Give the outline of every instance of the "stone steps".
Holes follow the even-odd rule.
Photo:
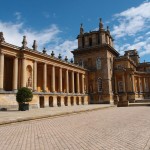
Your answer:
[[[137,103],[129,103],[129,105],[127,106],[131,107],[144,106],[150,106],[150,102],[144,102],[140,103],[136,102]]]

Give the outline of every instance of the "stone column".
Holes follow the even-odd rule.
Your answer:
[[[62,92],[62,68],[59,68],[59,91]]]
[[[143,92],[146,92],[146,87],[145,76],[143,79]]]
[[[134,75],[132,75],[132,92],[135,92],[135,84]]]
[[[126,92],[126,86],[125,81],[125,77],[124,73],[122,77],[123,83],[123,92]]]
[[[16,57],[14,58],[13,67],[13,91],[17,91],[18,79],[18,58]]]
[[[82,93],[84,94],[85,93],[84,88],[84,83],[85,85],[84,80],[85,77],[83,73],[82,76]]]
[[[69,79],[68,74],[68,70],[66,70],[66,93],[69,93]]]
[[[141,92],[140,81],[140,77],[138,77],[138,92]]]
[[[24,57],[22,60],[22,78],[21,87],[26,87],[26,59]]]
[[[55,93],[55,66],[52,66],[52,81],[51,79],[52,83],[51,81],[52,85],[51,83],[52,88],[51,88],[53,93],[54,91]]]
[[[34,61],[33,68],[33,91],[37,91],[37,63],[38,62]]]
[[[4,54],[2,52],[0,55],[0,90],[3,91],[4,87],[3,88],[4,84]]]
[[[74,93],[74,72],[72,70],[72,93]]]
[[[114,77],[115,81],[115,94],[118,93],[117,85],[117,81],[116,76]]]
[[[43,88],[44,92],[46,92],[47,84],[47,64],[45,62],[43,72]]]
[[[77,84],[76,82],[77,86],[77,93],[80,93],[80,89],[79,80],[79,73],[77,73]]]

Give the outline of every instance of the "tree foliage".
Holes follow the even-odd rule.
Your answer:
[[[16,99],[18,103],[23,103],[32,101],[33,96],[32,92],[29,88],[23,87],[19,89],[16,95]]]

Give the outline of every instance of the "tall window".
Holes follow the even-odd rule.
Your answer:
[[[98,92],[102,92],[102,79],[100,78],[98,78]]]
[[[79,62],[79,66],[84,67],[83,59],[82,61],[80,58]]]
[[[89,38],[89,46],[92,46],[92,38]]]
[[[101,68],[101,59],[99,58],[97,58],[96,62],[96,66],[97,70],[100,70]]]

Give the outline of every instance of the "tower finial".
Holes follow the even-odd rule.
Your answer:
[[[100,17],[99,28],[99,29],[103,29],[102,17],[101,19]]]
[[[110,33],[109,26],[107,26],[107,32]]]
[[[27,48],[27,43],[26,36],[23,36],[22,46],[22,50],[23,49]]]
[[[80,35],[84,34],[83,24],[81,22],[80,29]]]
[[[5,40],[3,36],[3,32],[0,32],[0,43],[5,42]]]
[[[34,49],[32,50],[37,50],[37,46],[38,48],[36,40],[34,40],[32,48]]]

